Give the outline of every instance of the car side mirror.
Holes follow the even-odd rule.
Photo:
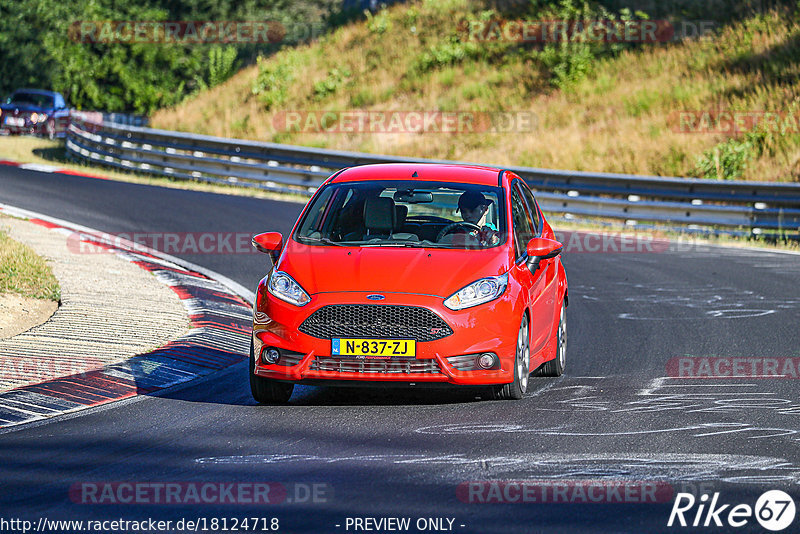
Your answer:
[[[563,245],[559,242],[551,239],[543,238],[534,238],[528,242],[527,249],[528,259],[527,264],[532,273],[538,269],[541,260],[553,258],[562,253]]]
[[[277,263],[280,251],[283,247],[283,237],[281,233],[277,232],[267,232],[259,234],[253,236],[251,242],[254,248],[263,253],[269,254],[273,264]]]

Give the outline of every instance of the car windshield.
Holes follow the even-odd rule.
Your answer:
[[[53,96],[49,95],[27,92],[16,92],[8,99],[7,103],[12,104],[29,104],[40,107],[53,107]]]
[[[298,241],[310,245],[338,245],[371,247],[421,247],[479,249],[498,246],[506,240],[506,229],[502,188],[454,183],[405,181],[369,181],[331,184],[318,191],[293,237]]]

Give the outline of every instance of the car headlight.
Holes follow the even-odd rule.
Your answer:
[[[39,117],[38,113],[33,113],[30,115],[30,119],[33,124],[35,124],[39,122]]]
[[[508,283],[508,274],[499,276],[484,278],[476,281],[463,288],[445,300],[443,305],[452,310],[460,310],[471,307],[491,301],[501,296],[504,292]]]
[[[274,296],[284,301],[297,306],[303,306],[310,302],[310,298],[303,288],[286,273],[273,269],[267,284],[268,291]]]

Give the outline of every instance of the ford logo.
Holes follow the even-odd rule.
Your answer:
[[[384,300],[386,296],[379,294],[371,294],[366,297],[368,300],[377,301]]]

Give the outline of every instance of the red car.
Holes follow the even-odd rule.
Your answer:
[[[273,257],[273,269],[259,284],[255,302],[249,380],[254,398],[261,403],[281,403],[289,400],[295,384],[338,385],[448,385],[488,387],[497,399],[520,399],[525,394],[531,370],[543,376],[560,376],[565,368],[567,285],[566,273],[560,258],[561,248],[526,182],[507,170],[475,166],[427,164],[381,164],[346,168],[329,177],[309,201],[288,238],[272,231],[254,236],[252,245]]]

